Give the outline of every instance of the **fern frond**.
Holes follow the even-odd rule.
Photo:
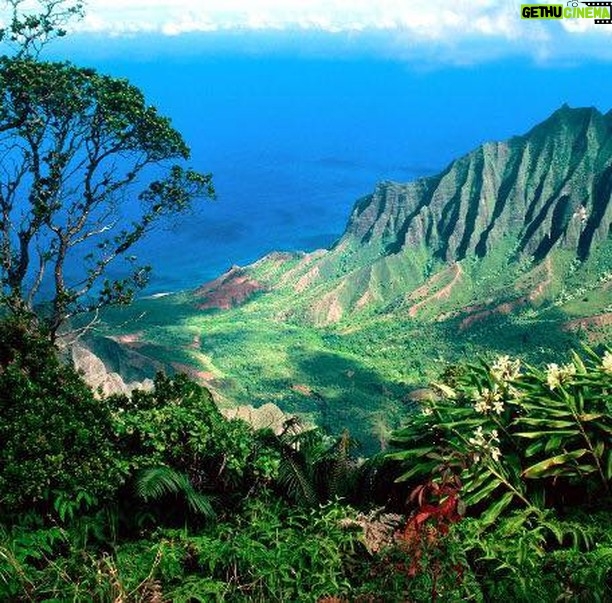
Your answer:
[[[146,502],[159,499],[169,494],[184,495],[189,508],[195,513],[199,514],[209,519],[214,518],[215,514],[209,497],[195,490],[187,475],[168,467],[161,466],[142,470],[136,478],[136,494]]]

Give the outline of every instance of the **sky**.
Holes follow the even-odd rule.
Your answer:
[[[520,19],[520,0],[218,0],[86,0],[86,15],[73,29],[88,35],[118,38],[157,34],[170,38],[206,33],[213,41],[226,34],[260,37],[265,34],[275,36],[285,45],[292,43],[314,50],[322,47],[327,52],[366,52],[408,61],[420,61],[427,65],[439,63],[468,64],[509,56],[522,56],[543,64],[564,62],[573,64],[594,60],[612,60],[612,25],[595,25],[592,19],[562,19],[558,21],[539,21]],[[45,0],[22,0],[22,7],[39,7]]]
[[[612,25],[595,25],[592,19],[563,19],[557,22],[545,21],[528,21],[520,18],[520,0],[361,0],[207,0],[131,0],[128,9],[124,0],[89,0],[87,14],[80,27],[88,31],[121,35],[138,32],[160,33],[169,36],[198,32],[218,33],[223,32],[281,33],[286,31],[322,35],[328,39],[345,40],[357,50],[366,39],[376,39],[376,46],[366,44],[372,51],[406,59],[434,62],[468,63],[511,54],[520,54],[541,62],[574,61],[586,58],[611,59]]]

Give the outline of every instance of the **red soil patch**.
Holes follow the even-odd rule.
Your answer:
[[[442,270],[433,276],[424,284],[410,293],[407,300],[414,301],[420,299],[424,297],[429,296],[432,289],[438,281],[442,279],[446,274],[446,270]]]
[[[199,370],[194,367],[184,364],[176,362],[172,362],[171,365],[173,369],[179,373],[183,373],[194,380],[208,384],[215,379],[215,375],[213,373]]]
[[[589,328],[606,326],[612,324],[612,313],[606,313],[602,314],[584,318],[578,319],[565,323],[563,329],[571,331],[578,330],[582,328],[589,329]]]
[[[291,386],[292,390],[302,394],[309,397],[312,396],[313,392],[311,388],[305,385],[301,384],[295,384]]]
[[[109,337],[111,339],[117,343],[128,348],[135,349],[143,346],[146,344],[142,340],[142,334],[140,331],[135,333],[131,333]]]
[[[467,313],[474,312],[462,320],[459,326],[460,330],[465,330],[475,323],[483,320],[495,314],[504,315],[508,315],[517,308],[529,302],[533,302],[545,293],[546,288],[552,282],[552,268],[550,258],[547,258],[545,264],[546,276],[545,280],[541,281],[529,294],[518,298],[512,301],[503,303],[495,307],[487,309],[485,306],[472,306],[464,308],[462,313]]]
[[[232,267],[229,271],[218,278],[210,282],[203,285],[195,291],[195,295],[202,300],[197,306],[200,310],[213,309],[219,309],[226,310],[239,305],[245,301],[254,293],[266,289],[264,285],[253,279],[240,267]]]
[[[502,315],[508,315],[516,308],[528,302],[532,298],[529,296],[524,296],[522,297],[510,302],[505,302],[493,308],[475,313],[463,319],[459,326],[459,330],[465,330],[475,323],[483,320],[495,314]]]
[[[543,294],[547,286],[551,283],[552,279],[552,270],[550,257],[547,257],[545,262],[546,278],[545,280],[540,282],[534,290],[528,296],[531,301],[534,301]]]
[[[444,299],[449,297],[453,289],[459,281],[463,273],[460,265],[456,263],[449,268],[453,273],[452,280],[440,290],[412,306],[409,310],[409,316],[414,317],[420,309],[424,307],[430,302]],[[414,299],[414,296],[422,296],[424,291],[430,292],[432,285],[441,279],[443,273],[438,273],[426,284],[411,294],[410,298]]]

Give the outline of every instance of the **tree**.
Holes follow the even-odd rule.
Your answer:
[[[110,304],[130,302],[135,292],[146,285],[151,267],[136,265],[136,257],[127,253],[163,216],[187,210],[195,198],[214,197],[211,176],[178,165],[189,158],[189,148],[168,119],[146,104],[143,94],[128,82],[69,64],[37,61],[40,51],[49,41],[65,35],[68,21],[84,16],[82,0],[4,0],[6,26],[0,29],[0,41],[10,45],[14,57],[0,57],[0,292],[2,304],[16,314],[33,316],[34,308],[53,339],[60,325],[71,316]]]
[[[44,45],[55,38],[66,36],[65,25],[73,18],[79,18],[83,16],[83,2],[79,0],[36,0],[32,1],[22,0],[6,0],[2,3],[8,8],[8,24],[0,30],[0,40],[12,46],[17,56],[37,56]]]
[[[31,312],[44,296],[50,299],[42,316],[53,338],[63,321],[77,313],[88,312],[108,304],[129,303],[136,291],[147,283],[150,267],[136,265],[129,251],[162,216],[186,210],[195,198],[214,196],[210,175],[182,167],[173,162],[189,159],[189,149],[170,121],[145,103],[144,95],[126,80],[114,78],[67,63],[44,62],[20,56],[0,58],[0,281],[5,305],[15,313]],[[122,258],[129,276],[108,278],[109,265]]]

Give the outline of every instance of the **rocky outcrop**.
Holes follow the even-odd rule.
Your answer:
[[[70,349],[70,354],[73,364],[93,390],[99,394],[105,396],[116,394],[129,394],[136,389],[152,390],[154,384],[152,379],[146,378],[141,381],[132,381],[126,382],[120,374],[109,369],[102,359],[85,346],[76,342]],[[268,403],[256,408],[250,405],[241,405],[231,408],[222,408],[221,412],[228,419],[240,419],[248,423],[255,429],[269,429],[278,435],[282,432],[289,416],[273,403]],[[194,379],[198,375],[191,375]]]
[[[126,382],[120,374],[109,369],[102,360],[89,349],[82,345],[77,343],[72,346],[70,351],[72,361],[76,369],[82,373],[84,378],[94,391],[100,392],[103,395],[118,394],[129,394],[135,389],[151,389],[153,386],[153,381],[147,378],[141,381],[134,381]]]
[[[255,429],[271,429],[274,433],[279,434],[283,431],[285,423],[290,416],[285,414],[279,407],[272,403],[268,403],[256,408],[250,405],[242,405],[232,408],[227,408],[221,409],[222,414],[229,419],[241,419],[248,423]]]

